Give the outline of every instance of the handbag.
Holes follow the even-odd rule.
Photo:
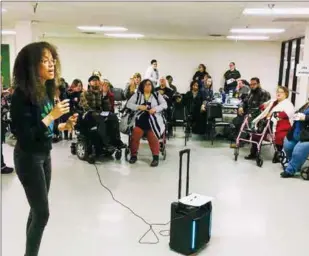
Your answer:
[[[119,128],[120,132],[124,134],[129,135],[130,131],[133,126],[133,124],[132,120],[134,116],[134,112],[128,109],[125,109],[123,112],[121,117],[120,120]]]

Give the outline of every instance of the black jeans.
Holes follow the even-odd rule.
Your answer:
[[[14,162],[17,175],[23,186],[25,191],[28,202],[30,206],[30,211],[27,223],[26,234],[27,237],[26,242],[26,249],[25,256],[37,256],[39,251],[41,241],[44,230],[49,218],[49,211],[48,194],[50,186],[51,176],[51,159],[50,152],[42,153],[31,153],[23,151],[17,144],[14,150]]]

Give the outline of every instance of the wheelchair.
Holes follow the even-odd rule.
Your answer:
[[[86,124],[86,120],[82,120],[85,116],[91,114],[91,112],[87,112],[81,117],[79,119],[75,127],[75,133],[77,137],[76,142],[71,143],[71,155],[77,155],[78,158],[83,161],[86,161],[91,164],[94,164],[97,156],[104,156],[109,157],[114,155],[116,160],[120,160],[122,157],[122,149],[112,146],[104,147],[100,136],[97,130],[97,125],[95,124],[90,128],[88,124]]]

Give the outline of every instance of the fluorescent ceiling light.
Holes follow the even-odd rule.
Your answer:
[[[267,36],[254,36],[238,35],[233,36],[235,35],[231,36],[227,36],[227,39],[236,40],[267,40],[270,38]]]
[[[122,33],[124,34],[119,34],[111,33],[113,34],[108,33],[103,35],[110,37],[123,38],[141,38],[145,36],[141,34],[128,34]]]
[[[15,31],[11,30],[1,30],[1,34],[4,35],[14,35],[17,33]]]
[[[7,12],[7,10],[3,8],[1,8],[1,12]]]
[[[78,26],[77,28],[80,30],[86,31],[101,32],[107,32],[111,31],[120,32],[127,31],[128,29],[123,27],[111,26]]]
[[[273,34],[282,33],[286,30],[284,29],[271,29],[273,28],[267,29],[259,29],[249,28],[245,28],[243,29],[231,29],[230,32],[233,33],[237,33],[254,34]]]
[[[244,15],[308,15],[309,13],[309,8],[272,8],[274,9],[268,8],[245,8],[243,12]]]

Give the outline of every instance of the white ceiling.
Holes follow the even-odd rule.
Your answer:
[[[49,2],[40,1],[37,8],[37,12],[34,15],[33,8],[33,4],[25,1],[15,2],[2,2],[2,7],[8,10],[2,14],[2,29],[14,29],[15,22],[23,20],[33,20],[38,21],[37,26],[41,34],[45,33],[46,36],[74,37],[87,36],[76,29],[76,26],[83,25],[95,25],[123,26],[129,29],[128,32],[144,34],[146,38],[159,39],[214,39],[208,35],[214,34],[229,35],[230,28],[243,28],[247,26],[251,28],[283,28],[287,31],[283,34],[271,36],[271,40],[285,40],[305,35],[304,34],[306,23],[294,21],[284,22],[274,22],[275,17],[255,17],[242,15],[243,8],[267,8],[271,0],[263,3],[244,1],[229,1],[195,2],[191,1],[183,2],[164,1],[160,2],[148,2],[144,0],[143,2],[121,2],[117,1],[111,2]],[[284,1],[274,3],[276,7],[293,7],[309,8],[309,2]],[[301,17],[309,19],[309,15]],[[104,35],[94,35],[99,37]]]

